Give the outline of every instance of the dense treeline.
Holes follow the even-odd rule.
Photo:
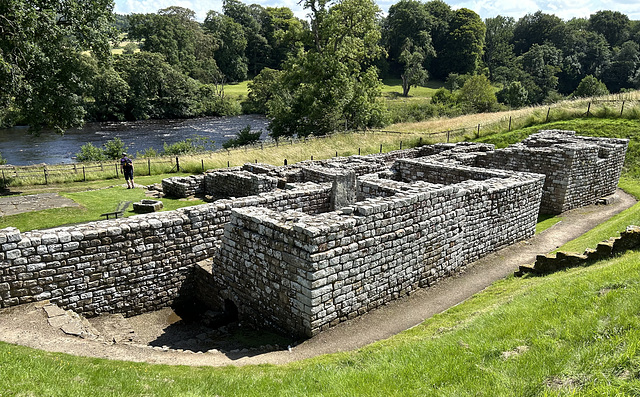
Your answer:
[[[539,11],[517,19],[500,16],[484,20],[467,8],[454,10],[443,1],[402,0],[391,6],[385,18],[373,0],[305,0],[309,21],[297,19],[289,8],[248,5],[237,0],[224,0],[222,12],[210,11],[203,22],[196,21],[194,11],[174,6],[150,14],[114,15],[112,0],[71,0],[63,2],[8,0],[0,3],[0,83],[0,124],[26,123],[34,128],[51,127],[62,130],[89,120],[134,120],[150,118],[173,118],[258,112],[268,114],[272,136],[320,134],[338,130],[382,126],[390,120],[380,96],[381,78],[401,78],[404,95],[408,96],[412,86],[423,85],[431,78],[447,82],[433,98],[429,112],[442,113],[495,110],[501,106],[515,107],[555,101],[566,95],[587,96],[640,87],[640,24],[615,11],[599,11],[586,18],[566,20]],[[251,79],[249,97],[242,107],[224,96],[225,84]],[[110,45],[119,44],[125,35],[127,42],[121,55],[110,53]]]

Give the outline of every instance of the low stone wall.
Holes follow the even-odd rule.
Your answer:
[[[162,180],[162,187],[164,195],[168,197],[183,198],[193,196],[197,194],[202,194],[204,191],[204,175],[194,175],[187,177],[177,177],[167,178]]]
[[[323,212],[329,210],[331,187],[327,185],[305,184],[285,190],[234,200],[220,200],[214,203],[190,207],[168,212],[139,215],[121,219],[94,222],[81,225],[20,233],[16,228],[0,229],[0,308],[30,302],[48,299],[64,308],[91,315],[106,312],[114,312],[132,315],[169,306],[181,297],[190,298],[193,294],[192,285],[185,283],[195,263],[214,255],[233,208],[260,206],[278,211],[295,210],[310,213]]]
[[[491,251],[533,235],[542,185],[542,176],[515,172],[502,180],[469,181],[448,186],[424,184],[423,189],[397,193],[391,197],[367,199],[337,211],[313,216],[295,212],[280,213],[260,208],[244,208],[233,211],[212,270],[220,300],[229,299],[237,305],[242,320],[303,335],[312,336],[329,327],[356,316],[454,273],[471,261]]]
[[[550,273],[568,268],[587,265],[596,261],[606,259],[625,252],[628,250],[636,250],[640,248],[640,226],[631,225],[627,227],[625,231],[621,232],[620,237],[614,237],[598,243],[596,249],[588,249],[582,254],[570,252],[557,252],[556,254],[538,255],[534,264],[526,266],[520,266],[519,270],[514,275],[521,276],[528,273],[532,274],[541,275]]]
[[[222,170],[213,172],[206,173],[204,180],[204,191],[209,195],[216,197],[244,197],[272,191],[276,189],[278,185],[278,181],[276,178],[261,174],[256,174],[243,170],[228,171]]]

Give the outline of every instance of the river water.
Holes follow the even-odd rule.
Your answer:
[[[190,138],[202,137],[215,141],[215,148],[221,148],[223,143],[232,138],[243,128],[250,124],[252,131],[263,130],[262,139],[267,137],[267,118],[257,115],[242,115],[232,117],[159,120],[152,120],[129,122],[112,122],[90,123],[81,128],[68,130],[63,136],[52,132],[43,132],[38,135],[31,135],[26,127],[16,127],[8,129],[0,129],[0,153],[9,164],[17,165],[70,163],[74,161],[75,154],[79,152],[82,145],[89,143],[101,148],[104,143],[117,137],[123,141],[130,155],[152,148],[158,151],[162,151],[164,143],[171,144]]]

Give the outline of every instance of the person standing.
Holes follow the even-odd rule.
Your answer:
[[[131,189],[134,188],[133,171],[133,163],[131,159],[127,157],[127,154],[123,152],[120,160],[121,170],[127,183],[127,189]]]

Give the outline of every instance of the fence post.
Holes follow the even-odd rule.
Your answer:
[[[148,159],[148,173],[150,177],[151,175],[151,161],[149,157]]]
[[[476,136],[478,139],[480,136],[480,124],[478,124]]]
[[[205,169],[204,168],[204,161],[202,158],[201,160],[202,167],[202,171],[203,173]]]
[[[48,184],[48,180],[46,167],[45,165],[43,172],[44,172],[45,184]]]
[[[230,165],[230,161],[229,160],[227,166],[229,169]]]
[[[383,146],[384,145],[380,144],[380,148],[379,153],[382,153],[382,150]]]
[[[264,150],[263,143],[263,142],[260,143],[261,149],[262,150]]]
[[[361,148],[358,148],[358,155],[361,155]]]
[[[118,164],[117,163],[115,164],[116,178],[119,178]]]
[[[623,101],[622,104],[620,115],[621,118],[623,113],[625,102],[626,101]]]
[[[450,130],[448,130],[447,133],[447,143],[451,142],[450,141]]]
[[[104,171],[104,167],[102,162],[101,160],[100,165],[101,171]]]
[[[549,106],[548,111],[546,117],[546,121],[544,122],[548,122],[549,120],[550,108]]]
[[[313,155],[311,155],[311,159],[313,162]]]
[[[285,167],[287,164],[287,160],[285,157],[284,162]]]
[[[403,143],[404,142],[400,141],[400,145],[399,149],[402,150]]]
[[[590,110],[591,102],[589,102],[588,105],[588,107],[586,115],[588,117],[590,114]]]
[[[3,186],[6,186],[6,180],[4,170],[2,170],[2,176],[3,182]]]
[[[86,173],[84,164],[82,168],[83,172],[83,181],[87,182],[86,181]]]
[[[508,131],[512,131],[511,130],[512,117],[510,115],[509,122],[509,126]]]
[[[422,145],[423,138],[421,136],[419,139],[419,146],[423,146]]]
[[[177,155],[176,158],[176,168],[177,172],[181,172],[180,171],[179,159]]]
[[[338,153],[336,150],[335,155],[335,157],[338,157]]]

